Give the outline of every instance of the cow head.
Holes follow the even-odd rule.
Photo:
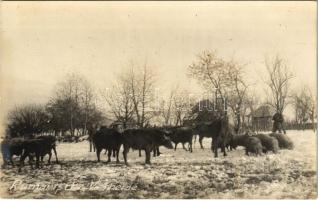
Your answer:
[[[165,131],[162,131],[162,133],[160,139],[161,140],[160,143],[162,145],[169,149],[172,149],[173,147],[170,137],[167,135]]]

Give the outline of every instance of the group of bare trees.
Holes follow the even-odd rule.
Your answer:
[[[63,135],[68,132],[72,135],[76,133],[79,135],[87,134],[88,129],[98,125],[103,119],[103,114],[96,106],[96,95],[93,89],[87,80],[83,77],[77,74],[69,74],[65,77],[65,81],[58,83],[54,92],[54,94],[46,105],[37,105],[33,104],[29,105],[24,105],[17,107],[9,113],[8,124],[8,130],[10,135],[13,136],[43,133],[44,132],[50,132],[56,135],[60,133]]]
[[[192,113],[191,113],[194,103],[195,99],[191,97],[186,89],[181,89],[178,87],[172,88],[167,99],[167,100],[163,99],[163,97],[160,101],[160,116],[162,117],[164,126],[179,126],[184,125],[185,120],[187,120],[192,117]]]
[[[96,104],[96,95],[93,88],[90,84],[84,77],[77,74],[67,74],[65,81],[58,83],[53,95],[46,107],[48,112],[50,116],[52,127],[54,132],[61,132],[69,131],[71,135],[74,135],[75,130],[82,132],[79,134],[86,134],[87,130],[97,125],[102,121],[103,117],[102,113],[97,109]]]
[[[267,100],[267,103],[272,106],[275,110],[275,111],[279,113],[283,113],[283,112],[286,107],[290,92],[290,80],[294,77],[292,73],[286,64],[283,59],[278,56],[277,56],[271,61],[268,59],[265,60],[265,63],[268,74],[268,77],[265,83],[267,85],[270,90],[270,94]]]
[[[11,136],[14,137],[18,136],[22,133],[25,135],[29,135],[35,133],[35,134],[40,133],[48,129],[49,116],[48,115],[45,110],[43,106],[35,104],[32,104],[21,107],[17,107],[15,108],[9,113],[8,118],[9,123],[7,128]]]
[[[142,66],[136,66],[132,64],[128,70],[123,72],[118,76],[116,81],[111,88],[107,88],[102,94],[109,107],[110,112],[116,120],[122,123],[125,129],[128,122],[135,122],[138,127],[144,127],[149,125],[150,121],[154,115],[155,108],[153,103],[155,98],[155,73],[145,64]]]
[[[317,116],[317,115],[315,111],[316,107],[315,102],[315,98],[311,90],[306,86],[305,86],[298,92],[294,92],[292,96],[292,103],[294,107],[295,113],[295,123],[303,127],[305,123],[311,122],[312,124],[313,129],[315,130],[315,120]]]
[[[118,75],[111,88],[107,88],[102,94],[103,97],[109,108],[109,112],[115,120],[122,123],[123,128],[127,128],[127,123],[132,123],[139,127],[147,127],[154,124],[168,126],[175,126],[182,125],[190,109],[189,104],[189,94],[186,90],[176,87],[171,89],[166,99],[160,93],[157,80],[157,74],[146,64],[139,66],[130,63],[130,68]]]
[[[228,114],[233,120],[237,132],[251,124],[245,117],[249,111],[251,115],[262,102],[257,95],[253,94],[246,80],[245,66],[233,60],[226,60],[219,57],[215,51],[205,51],[197,56],[197,60],[188,66],[188,76],[195,79],[205,89],[207,93],[212,95],[213,99],[200,99],[191,96],[187,90],[178,87],[172,88],[165,98],[158,89],[157,75],[151,67],[146,64],[138,65],[131,63],[127,69],[118,75],[112,86],[101,93],[104,103],[108,106],[107,110],[114,120],[122,123],[123,128],[127,128],[127,124],[134,124],[139,127],[146,127],[157,123],[166,126],[178,126],[187,123],[210,121],[222,114]],[[96,107],[97,95],[92,87],[84,77],[77,74],[68,74],[63,81],[57,84],[53,95],[46,105],[28,105],[15,108],[9,115],[8,129],[14,135],[45,132],[63,133],[68,132],[72,135],[76,133],[84,134],[100,125],[104,118],[103,113]],[[266,59],[265,64],[268,75],[264,81],[267,89],[267,99],[262,103],[270,105],[276,112],[283,114],[284,110],[289,103],[293,103],[295,110],[296,122],[301,124],[310,121],[314,123],[316,115],[315,110],[315,97],[307,87],[299,92],[290,93],[290,81],[294,76],[282,58],[277,56],[272,60]],[[209,105],[202,110],[202,104],[213,104],[215,109],[213,114],[208,110]]]
[[[194,63],[189,66],[189,76],[195,78],[206,90],[212,94],[215,94],[215,101],[219,98],[224,101],[227,101],[228,108],[230,108],[230,114],[232,114],[234,119],[236,130],[237,132],[241,128],[242,114],[242,109],[246,99],[248,86],[244,78],[244,65],[239,64],[232,60],[227,61],[218,57],[214,51],[204,51],[202,54],[198,55],[197,59]],[[221,108],[220,106],[219,112]]]
[[[215,109],[219,111],[224,111],[232,117],[237,132],[250,125],[250,118],[245,118],[249,112],[250,115],[262,104],[270,105],[274,111],[283,114],[284,110],[288,104],[292,102],[290,96],[290,81],[294,77],[289,68],[286,64],[283,59],[277,56],[272,60],[266,58],[265,65],[267,72],[267,76],[264,81],[267,91],[267,98],[262,100],[251,90],[251,86],[246,80],[246,73],[245,65],[232,60],[226,60],[218,57],[215,51],[205,51],[197,56],[197,60],[188,66],[189,77],[196,79],[201,86],[205,89],[207,93],[211,94],[215,98],[206,100],[191,97],[187,90],[177,88],[172,88],[165,98],[161,96],[156,98],[156,74],[147,65],[137,66],[131,64],[129,69],[120,74],[112,87],[106,90],[103,95],[106,102],[112,115],[117,121],[122,122],[125,129],[128,122],[133,122],[140,127],[144,127],[158,120],[160,125],[170,126],[184,125],[185,122],[193,122],[193,120],[210,120],[214,117],[217,117],[220,112],[211,114],[206,111],[209,109],[200,110],[200,104],[209,102],[216,105]],[[297,101],[297,105],[309,104],[305,97],[299,97]],[[314,107],[305,105],[306,113],[314,113]],[[305,114],[312,116],[315,114]],[[300,112],[301,108],[296,112]],[[312,117],[309,119],[314,120]]]
[[[275,111],[282,114],[288,104],[292,104],[294,108],[295,112],[295,118],[294,123],[303,127],[305,123],[311,122],[314,130],[315,130],[315,121],[316,115],[315,108],[315,98],[312,92],[308,86],[303,85],[299,91],[291,90],[290,87],[290,81],[294,76],[282,58],[276,56],[271,62],[267,59],[265,63],[268,74],[267,82],[265,82],[270,90],[270,95],[267,101],[267,103],[273,107]]]

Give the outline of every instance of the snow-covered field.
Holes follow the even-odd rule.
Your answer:
[[[27,164],[19,174],[16,167],[1,170],[1,197],[6,198],[316,198],[317,193],[316,178],[316,134],[312,131],[288,131],[287,135],[292,139],[295,145],[295,150],[281,150],[279,154],[270,154],[259,157],[244,155],[244,149],[229,152],[226,158],[221,154],[219,158],[213,158],[210,148],[211,139],[204,138],[205,150],[200,149],[197,141],[193,153],[185,152],[180,145],[177,151],[161,148],[163,155],[151,159],[152,166],[144,166],[144,157],[138,158],[138,151],[130,151],[127,158],[132,166],[126,167],[123,163],[122,153],[120,156],[121,164],[114,163],[106,164],[107,156],[103,154],[101,163],[96,163],[96,156],[94,152],[88,152],[88,142],[74,143],[64,143],[58,144],[58,154],[61,164],[45,165],[41,170],[31,170]]]

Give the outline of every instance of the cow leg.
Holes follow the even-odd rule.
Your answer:
[[[36,154],[36,168],[37,168],[41,167],[39,166],[40,164],[40,155],[38,154]]]
[[[49,165],[51,160],[52,154],[52,152],[50,150],[49,155],[48,163]]]
[[[222,146],[223,154],[224,156],[228,156],[227,155],[225,147],[225,144],[223,142]]]
[[[204,148],[202,144],[203,137],[201,136],[199,136],[199,141],[201,149],[205,149]]]
[[[14,163],[12,157],[13,159],[13,155],[10,155],[10,159],[9,157],[11,165],[14,166]]]
[[[112,149],[108,149],[108,158],[107,163],[111,162]]]
[[[33,160],[34,162],[33,157],[34,156],[29,155],[28,157],[29,159],[29,163],[31,167]],[[23,164],[24,166],[24,163]]]
[[[176,152],[176,150],[178,143],[175,143],[175,147],[174,149]]]
[[[19,165],[19,170],[17,171],[21,172],[21,168],[24,164],[23,165],[25,158],[26,158],[28,153],[26,151],[21,155]],[[31,168],[33,168],[32,163],[31,161],[30,164]],[[12,160],[12,157],[11,158]]]
[[[193,151],[192,146],[192,139],[189,143],[189,150],[192,154]]]
[[[92,141],[90,139],[89,144],[89,152],[92,152]]]
[[[141,154],[141,149],[139,149],[139,157],[143,156]]]
[[[55,147],[53,147],[54,155],[55,153],[56,163],[60,163],[58,161],[57,152]]]
[[[100,161],[100,154],[102,149],[97,148],[96,151],[96,153],[97,157],[99,163]]]
[[[119,158],[119,153],[120,149],[118,148],[115,153],[116,153],[116,162],[117,164],[120,163]]]
[[[145,150],[146,157],[145,162],[145,164],[151,164],[150,160],[151,152],[150,154],[150,150],[151,149],[147,148]]]
[[[116,150],[113,150],[112,153],[114,154],[112,154],[115,159],[116,155]]]
[[[212,139],[212,148],[211,146],[213,153],[214,151],[214,157],[218,157],[218,150],[217,152],[218,148],[218,145],[217,147],[218,141],[216,139]]]
[[[159,150],[159,145],[156,149],[158,150],[156,150],[157,152],[157,156],[160,156],[161,152]]]
[[[248,152],[247,147],[245,150],[245,154],[248,156],[249,155]]]
[[[125,166],[129,166],[128,162],[127,161],[127,154],[129,150],[129,147],[128,147],[124,145],[123,155],[125,164],[127,165]]]
[[[5,155],[3,155],[3,161],[2,168],[3,168],[7,165],[7,161]]]
[[[155,147],[153,150],[153,157],[156,157],[157,151],[156,153],[157,149]]]

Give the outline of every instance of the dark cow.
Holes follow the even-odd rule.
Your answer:
[[[246,147],[245,145],[246,151],[246,155],[249,155],[249,153],[253,153],[257,155],[261,155],[263,151],[264,148],[263,147],[260,139],[256,137],[250,136],[249,136],[246,142]]]
[[[25,139],[23,138],[11,138],[13,139],[5,138],[1,143],[1,150],[3,159],[3,163],[4,167],[6,165],[8,161],[13,165],[14,165],[12,158],[15,155],[20,157],[23,152],[23,145],[22,145]]]
[[[266,152],[272,151],[274,153],[278,153],[279,149],[279,144],[277,139],[266,134],[257,134],[252,136],[255,137],[259,138],[264,149],[263,148],[263,153],[268,153]]]
[[[205,137],[212,137],[212,143],[211,148],[214,153],[214,157],[218,157],[218,148],[221,147],[224,156],[227,156],[225,149],[226,144],[228,140],[230,137],[230,133],[231,133],[229,124],[227,116],[223,116],[225,117],[220,117],[220,118],[213,121],[212,123],[208,124],[203,124],[196,126],[195,130],[196,132],[199,136],[199,141],[202,149],[203,149],[202,140]]]
[[[246,134],[242,135],[234,135],[230,143],[232,148],[236,148],[237,146],[241,146],[245,147],[246,155],[249,155],[249,153],[254,153],[257,155],[261,155],[262,151],[263,151],[263,147],[261,143],[261,140],[256,137],[253,137]]]
[[[92,136],[92,140],[96,149],[96,153],[98,161],[99,163],[100,161],[100,154],[103,149],[107,149],[106,150],[108,153],[108,158],[107,163],[111,161],[111,156],[112,152],[115,152],[116,158],[116,162],[119,163],[119,159],[118,157],[120,149],[122,142],[122,134],[120,133],[115,129],[104,127],[99,130]]]
[[[220,142],[219,141],[218,147],[223,153],[222,147],[222,143],[224,142],[225,146],[227,151],[233,151],[231,150],[236,149],[231,146],[232,137],[233,138],[235,134],[233,133],[233,129],[231,129],[230,131],[229,129],[228,136],[225,138],[223,139],[225,140]],[[212,148],[213,150],[213,147]]]
[[[196,125],[193,132],[194,134],[199,136],[199,141],[201,149],[204,149],[202,142],[202,141],[204,137],[210,138],[214,139],[212,138],[220,134],[221,129],[224,129],[224,133],[221,134],[224,135],[228,135],[233,133],[233,128],[230,124],[229,126],[228,121],[226,115],[225,117],[217,119],[212,122],[208,123],[203,123]]]
[[[21,167],[24,161],[27,156],[35,156],[36,160],[36,168],[40,168],[40,157],[42,162],[43,161],[43,157],[47,154],[49,154],[49,159],[48,163],[50,163],[52,149],[53,149],[56,157],[56,161],[58,164],[58,160],[56,150],[56,143],[55,145],[56,140],[54,136],[41,136],[31,139],[27,139],[22,142],[23,153],[20,159],[20,163],[19,172],[21,169]],[[32,163],[31,161],[31,168],[33,168]]]
[[[280,150],[281,149],[290,149],[290,150],[294,148],[294,145],[292,141],[287,135],[278,133],[271,133],[270,136],[276,138],[278,141]]]
[[[43,159],[46,154],[48,154],[49,155],[48,164],[50,164],[50,162],[52,155],[52,149],[55,155],[56,161],[57,164],[58,162],[58,160],[56,148],[56,144],[57,138],[56,140],[55,136],[47,135],[45,136],[39,136],[35,137],[38,139],[42,139],[47,141],[47,143],[50,143],[52,148],[51,149],[51,150],[46,152],[42,152],[41,157],[41,162],[43,162]]]
[[[176,150],[178,143],[182,143],[183,149],[187,151],[189,150],[190,152],[194,151],[192,149],[193,131],[191,128],[187,127],[171,127],[173,128],[168,128],[168,135],[171,140],[175,145],[175,150]],[[186,144],[187,142],[189,145],[189,149],[186,149],[184,145]]]
[[[159,129],[160,128],[146,128],[142,129],[129,129],[124,131],[123,136],[123,144],[124,148],[123,153],[125,164],[128,165],[127,158],[127,152],[128,154],[130,148],[138,150],[140,149],[145,151],[146,157],[145,163],[147,164],[151,164],[150,159],[150,152],[156,148],[160,146],[164,146],[170,149],[174,148],[173,147],[171,143],[171,140],[166,136],[164,131]]]

